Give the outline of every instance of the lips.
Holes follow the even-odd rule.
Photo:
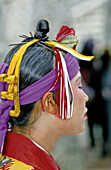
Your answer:
[[[86,114],[85,113],[84,117],[88,118],[88,115]]]
[[[87,107],[84,115],[84,117],[88,118],[88,115],[86,114],[88,110]]]

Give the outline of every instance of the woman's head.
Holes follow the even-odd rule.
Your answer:
[[[49,47],[45,45],[44,45],[43,41],[44,42],[48,39],[47,35],[46,35],[49,30],[49,26],[47,21],[43,20],[40,21],[39,21],[36,27],[36,31],[34,37],[26,37],[26,38],[22,43],[17,45],[13,48],[12,49],[6,57],[5,62],[5,63],[10,64],[13,57],[20,49],[25,44],[27,44],[37,38],[40,40],[33,44],[29,46],[25,52],[24,52],[22,60],[20,65],[19,76],[19,93],[31,85],[39,80],[47,74],[54,68],[55,54],[56,53],[58,53],[58,60],[62,60],[60,58],[58,50],[54,51]],[[34,104],[38,101],[36,100],[37,101],[26,104],[21,104],[20,109],[20,113],[18,117],[10,117],[10,121],[13,127],[14,124],[19,126],[23,126],[27,124],[28,123],[28,119],[34,107]],[[73,76],[76,74],[79,69],[79,67],[77,61],[73,58],[75,65],[75,71],[73,71]],[[70,55],[71,54],[67,55],[67,59],[66,63],[70,63],[71,62]],[[69,81],[68,85],[70,88],[70,93],[71,91],[70,83]],[[58,106],[59,105],[60,105],[57,99],[56,102],[58,102],[57,107],[60,110]],[[56,79],[60,79],[56,76],[55,77]],[[56,61],[57,59],[57,54],[56,55]],[[72,30],[71,28],[71,34],[72,32],[73,28]],[[73,31],[74,32],[74,36],[75,36],[75,32]],[[59,73],[54,72],[57,74]],[[64,77],[63,80],[61,81],[64,81]],[[56,111],[54,112],[57,112],[57,108]],[[65,72],[61,73],[64,74],[64,73]],[[65,104],[66,106],[68,105],[66,104]],[[73,94],[72,97],[73,99]]]
[[[25,127],[32,123],[33,123],[37,120],[38,116],[48,115],[45,113],[50,113],[51,117],[57,120],[58,124],[60,123],[61,128],[69,126],[72,130],[71,125],[73,125],[73,119],[74,119],[76,125],[76,117],[79,121],[79,116],[77,116],[77,112],[85,112],[85,104],[88,99],[84,99],[85,94],[80,92],[76,82],[75,78],[79,73],[79,66],[77,61],[73,55],[79,58],[86,60],[91,60],[93,57],[85,57],[79,54],[75,51],[68,47],[63,45],[64,39],[64,34],[62,30],[62,42],[61,44],[54,41],[48,41],[47,33],[49,29],[48,21],[42,20],[38,22],[38,23],[34,37],[33,36],[29,37],[25,37],[25,39],[22,43],[17,45],[10,51],[1,67],[1,74],[6,73],[5,75],[7,76],[11,75],[6,72],[11,70],[11,64],[15,66],[15,68],[19,69],[19,61],[22,56],[22,60],[20,65],[19,76],[19,82],[18,80],[17,85],[19,84],[20,113],[19,117],[10,117],[10,121],[12,126],[16,125],[20,127]],[[1,104],[2,110],[8,116],[4,116],[5,126],[7,131],[7,121],[9,118],[9,112],[16,103],[16,97],[14,101],[2,100]],[[65,35],[65,44],[67,40],[67,36],[70,40],[70,36],[75,38],[75,31],[64,26],[62,27],[67,35]],[[7,88],[6,78],[2,82],[0,85],[0,91],[7,91],[7,89],[13,93],[13,88]],[[64,58],[62,54],[63,50],[68,52],[65,57]],[[78,103],[79,99],[80,101],[80,109]],[[66,122],[72,122],[70,125]],[[73,103],[73,95],[74,97],[74,105]],[[68,120],[62,120],[60,119],[70,119]],[[83,130],[75,131],[75,133]],[[49,115],[47,120],[50,120]],[[73,105],[75,110],[73,112]],[[7,69],[9,64],[9,70]],[[80,100],[83,97],[83,101]],[[14,62],[17,60],[18,63]],[[73,45],[75,43],[75,39],[74,41]],[[56,62],[56,67],[54,66]],[[69,128],[67,128],[68,133]],[[2,115],[4,113],[0,113]],[[32,122],[29,120],[33,120]],[[31,115],[34,114],[35,116]],[[2,75],[1,78],[2,81]],[[80,127],[81,130],[81,124]]]

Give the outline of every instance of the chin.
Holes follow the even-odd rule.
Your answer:
[[[75,130],[70,134],[73,135],[74,135],[82,133],[85,129],[85,123],[84,126],[79,129]]]
[[[71,131],[66,133],[65,135],[74,135],[82,133],[85,129],[85,125],[84,127],[80,129],[74,130],[71,132]]]

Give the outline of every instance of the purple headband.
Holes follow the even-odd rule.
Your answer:
[[[41,99],[45,93],[53,84],[56,78],[56,68],[50,72],[39,80],[26,88],[19,93],[20,105],[24,105],[32,103],[37,101]],[[2,147],[5,137],[8,127],[8,123],[7,123],[9,119],[9,112],[14,105],[14,101],[7,100],[1,99],[0,106],[0,152],[2,148]],[[77,61],[74,56],[73,56],[69,53],[67,53],[65,57],[65,61],[67,66],[67,68],[69,75],[70,80],[72,80],[75,75],[77,74],[80,69],[79,65]],[[1,63],[0,66],[0,74],[7,73],[9,65],[5,63]],[[0,92],[3,91],[7,91],[8,89],[8,85],[9,84],[0,82]],[[56,90],[54,87],[52,91],[54,91]]]

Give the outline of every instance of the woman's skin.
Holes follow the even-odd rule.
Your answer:
[[[71,80],[71,82],[74,98],[74,106],[73,115],[71,119],[65,120],[60,119],[55,116],[55,109],[56,105],[53,99],[53,93],[49,92],[44,95],[42,101],[42,105],[44,109],[44,112],[41,108],[41,100],[37,102],[30,117],[29,122],[26,127],[20,127],[14,126],[12,130],[12,131],[23,135],[27,137],[41,146],[46,150],[49,154],[50,155],[54,147],[56,142],[60,136],[65,135],[73,135],[77,134],[81,132],[85,129],[85,121],[87,118],[85,115],[87,111],[86,104],[87,100],[88,102],[88,97],[84,91],[82,90],[81,83],[81,75],[79,71],[76,76]]]

